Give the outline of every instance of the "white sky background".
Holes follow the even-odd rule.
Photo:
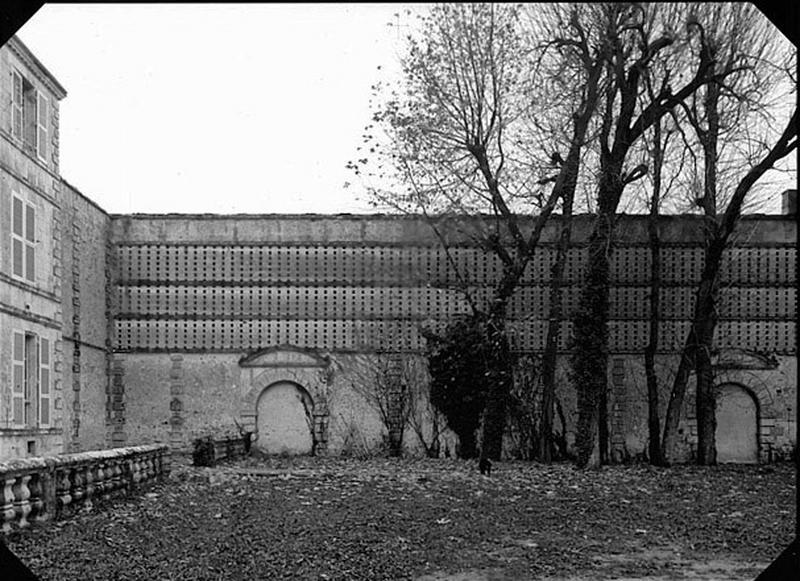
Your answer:
[[[364,127],[372,121],[369,104],[372,84],[398,76],[402,37],[409,29],[386,25],[413,22],[402,16],[408,5],[419,11],[422,5],[380,4],[45,4],[17,34],[69,92],[61,104],[60,127],[61,176],[111,213],[344,213],[372,213],[362,181],[344,166],[358,158]],[[773,195],[758,211],[780,213],[780,191],[797,183],[795,170],[788,173],[771,172],[760,181]]]
[[[318,4],[44,5],[17,34],[68,91],[60,110],[60,175],[109,212],[260,213],[362,213],[375,211],[367,205],[364,189],[344,165],[356,156],[364,128],[371,120],[369,100],[373,83],[399,71],[398,56],[401,44],[397,26],[387,26],[405,6],[395,4],[349,5]]]

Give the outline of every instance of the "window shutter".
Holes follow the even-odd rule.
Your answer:
[[[50,343],[48,339],[41,338],[40,343],[40,373],[39,396],[39,425],[42,427],[50,427],[51,397],[50,372]]]
[[[24,208],[23,201],[19,198],[13,195],[12,200],[12,271],[13,275],[23,277],[24,251],[24,246],[22,240],[24,229],[24,222],[23,218]]]
[[[26,240],[30,242],[35,242],[35,207],[28,204],[26,207],[25,236]]]
[[[23,236],[23,203],[21,199],[15,196],[13,198],[13,224],[12,229],[13,233],[19,236]]]
[[[30,205],[26,205],[26,228],[25,237],[27,241],[25,245],[25,260],[26,264],[25,275],[28,280],[35,281],[35,208]]]
[[[48,109],[48,103],[46,98],[41,92],[37,92],[37,156],[43,161],[47,162]]]
[[[12,424],[18,427],[24,426],[25,382],[25,354],[24,356],[25,337],[23,333],[15,331],[13,335],[12,364],[13,369],[12,400],[12,412],[11,416]]]
[[[21,75],[17,72],[13,70],[12,75],[13,79],[12,84],[12,132],[14,137],[18,139],[22,139],[23,111],[23,84]]]

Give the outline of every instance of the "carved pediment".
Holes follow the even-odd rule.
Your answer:
[[[328,366],[331,360],[327,357],[320,355],[314,350],[301,348],[291,345],[280,345],[271,347],[248,354],[241,358],[238,364],[242,367],[265,367],[296,368],[301,367],[324,368]]]
[[[774,355],[747,350],[731,348],[719,350],[712,359],[713,366],[717,368],[728,369],[774,369],[778,367],[778,360]]]

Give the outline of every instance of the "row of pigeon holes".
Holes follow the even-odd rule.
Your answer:
[[[331,319],[449,318],[470,312],[466,293],[453,289],[407,287],[235,286],[227,287],[177,285],[173,286],[118,286],[118,317],[209,317]],[[796,289],[785,287],[758,288],[742,287],[723,287],[718,306],[720,317],[726,319],[794,319],[796,315]],[[650,315],[650,289],[646,287],[615,287],[610,290],[610,319],[647,320]],[[548,319],[550,288],[529,286],[517,289],[509,304],[508,315],[511,319]],[[696,290],[691,287],[667,287],[660,290],[660,319],[689,319],[692,315]],[[573,285],[562,289],[562,319],[574,317],[579,301],[580,286]],[[489,287],[467,290],[477,306],[485,309],[494,291]]]
[[[469,282],[479,285],[495,282],[502,273],[502,265],[494,255],[476,248],[450,248],[450,260],[445,249],[425,247],[238,246],[140,245],[136,246],[118,246],[119,281],[123,283],[138,281],[179,283],[184,282],[220,282],[316,284],[395,284],[424,283],[434,285],[458,284],[459,280],[449,261],[455,262],[458,270]],[[795,248],[731,248],[723,259],[722,282],[738,284],[793,284],[795,280]],[[703,263],[703,251],[699,248],[667,247],[660,252],[662,282],[692,284],[699,280]],[[614,282],[645,284],[650,278],[650,251],[645,247],[624,247],[614,250],[611,277]],[[536,253],[523,278],[523,283],[542,283],[550,280],[555,251],[552,247],[541,247]],[[575,283],[581,282],[586,258],[586,250],[572,247],[565,264],[565,281]]]
[[[224,350],[250,351],[270,345],[285,344],[327,350],[374,350],[419,351],[426,342],[420,332],[421,326],[412,322],[394,321],[250,321],[243,323],[232,321],[205,321],[122,320],[114,322],[118,348],[125,351],[181,350],[212,351]],[[778,353],[796,353],[795,322],[720,322],[715,342],[718,347],[774,351]],[[612,321],[609,325],[609,347],[612,352],[642,352],[649,338],[648,323],[639,321]],[[513,348],[525,351],[540,351],[544,348],[547,326],[544,321],[516,322],[509,323],[509,335]],[[660,327],[659,349],[666,352],[679,350],[685,341],[689,326],[687,322],[663,322]],[[562,351],[569,348],[572,323],[561,322],[559,347]]]

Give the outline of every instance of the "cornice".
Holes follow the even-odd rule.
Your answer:
[[[58,100],[63,99],[67,94],[66,90],[50,72],[27,47],[18,37],[12,36],[6,44],[15,55],[20,59],[39,81],[45,84],[50,91],[55,95]]]

